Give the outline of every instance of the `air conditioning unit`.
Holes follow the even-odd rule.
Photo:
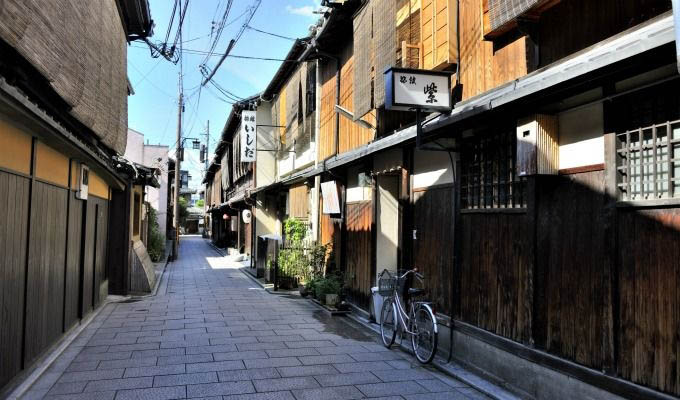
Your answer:
[[[540,114],[536,114],[529,117],[518,120],[516,131],[517,144],[516,171],[518,176],[543,175],[554,175],[558,174],[559,164],[558,120],[556,116]]]
[[[85,163],[80,163],[78,178],[78,189],[76,192],[76,198],[83,200],[87,200],[88,196],[89,174],[89,168]]]

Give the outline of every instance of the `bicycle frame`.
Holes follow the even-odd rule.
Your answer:
[[[401,298],[395,289],[395,292],[393,296],[394,302],[396,305],[396,311],[398,323],[400,328],[407,333],[412,335],[416,333],[409,331],[408,326],[411,320],[411,316],[406,313],[402,304]],[[414,305],[411,303],[411,312],[414,308]]]

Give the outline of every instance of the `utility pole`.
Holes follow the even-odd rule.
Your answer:
[[[183,106],[182,79],[180,72],[179,81],[179,96],[178,114],[177,137],[176,151],[175,176],[175,186],[173,212],[173,223],[175,231],[175,237],[173,243],[173,260],[176,260],[178,256],[179,242],[179,195],[181,187],[180,184],[180,159],[182,144],[182,110]]]

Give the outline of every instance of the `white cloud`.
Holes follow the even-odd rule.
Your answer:
[[[313,13],[315,12],[317,8],[318,7],[314,6],[309,5],[309,6],[294,7],[290,5],[287,5],[285,10],[291,14],[304,16],[309,17],[317,17],[317,15]]]

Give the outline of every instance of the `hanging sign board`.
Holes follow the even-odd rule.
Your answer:
[[[452,73],[448,72],[413,69],[401,68],[389,68],[385,73],[385,84],[386,92],[385,105],[387,110],[407,111],[420,110],[428,112],[450,112],[452,108],[451,89],[451,77]]]
[[[241,112],[241,126],[240,145],[241,149],[240,160],[242,162],[256,162],[256,111],[249,111],[245,110]]]
[[[341,212],[340,208],[339,191],[336,181],[330,181],[321,183],[321,187],[323,203],[323,214],[340,214]]]

